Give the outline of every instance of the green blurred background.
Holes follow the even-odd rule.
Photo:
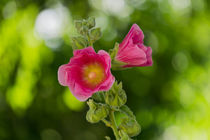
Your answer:
[[[122,81],[128,97],[128,105],[135,113],[138,121],[141,125],[142,133],[134,139],[140,140],[210,140],[210,21],[210,0],[56,0],[1,0],[0,3],[0,140],[103,140],[105,135],[109,135],[113,138],[112,130],[105,127],[103,123],[95,124],[91,124],[86,121],[85,116],[88,109],[86,104],[78,101],[73,97],[68,88],[60,86],[57,80],[57,73],[58,67],[62,64],[67,63],[72,55],[72,50],[70,44],[70,37],[76,34],[73,23],[73,19],[82,19],[91,16],[96,16],[97,26],[102,28],[103,36],[95,45],[96,50],[102,49],[108,50],[114,46],[115,42],[121,42],[129,30],[133,23],[137,23],[145,33],[145,44],[152,47],[154,65],[151,67],[142,67],[121,71],[112,71],[118,81]]]

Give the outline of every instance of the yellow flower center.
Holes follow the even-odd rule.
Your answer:
[[[93,87],[100,83],[104,80],[105,76],[105,74],[104,69],[102,65],[97,63],[92,63],[94,64],[89,64],[84,66],[83,69],[83,75],[85,82],[89,85]]]

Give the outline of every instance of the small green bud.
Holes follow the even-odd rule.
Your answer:
[[[115,107],[120,107],[126,103],[127,99],[126,93],[125,92],[122,88],[122,84],[120,81],[119,85],[117,82],[115,82],[110,90],[105,93],[105,102],[109,105]]]
[[[88,34],[88,30],[89,30],[87,26],[85,25],[83,25],[82,28],[79,33],[82,35],[87,35]]]
[[[129,117],[133,118],[134,119],[135,119],[135,115],[133,113],[127,105],[123,105],[120,109],[120,112],[128,116]]]
[[[121,129],[125,131],[130,137],[136,136],[140,133],[141,129],[139,124],[138,123],[135,119],[129,118],[125,117],[127,118],[123,118],[122,122],[119,126],[119,129]]]
[[[87,47],[87,41],[84,37],[80,36],[76,37],[72,37],[71,41],[72,39],[72,45],[73,49],[82,49],[86,47]]]
[[[87,20],[87,24],[89,29],[93,28],[94,26],[95,28],[95,18],[93,17],[89,17]]]
[[[104,99],[104,92],[102,90],[101,92],[97,92],[92,95],[92,99],[94,99],[94,101],[104,103],[105,102]]]
[[[100,28],[94,28],[90,30],[89,35],[89,36],[92,41],[93,42],[94,42],[100,39],[102,35]]]
[[[82,22],[83,27],[84,26],[87,26],[88,24],[88,22],[84,19]]]
[[[78,32],[80,32],[82,28],[82,21],[80,20],[76,20],[74,21],[75,27],[76,28]]]
[[[92,123],[96,123],[105,118],[106,118],[109,112],[109,108],[104,104],[99,103],[95,103],[91,98],[87,103],[89,105],[89,109],[86,115],[86,118],[88,122]]]
[[[124,130],[119,130],[120,140],[131,140],[131,139],[126,133]]]
[[[106,140],[110,140],[112,139],[108,136],[105,136],[105,138]]]

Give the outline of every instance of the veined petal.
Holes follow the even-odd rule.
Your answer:
[[[137,65],[135,66],[143,64],[147,61],[146,57],[146,53],[136,45],[134,46],[125,48],[122,52],[119,52],[116,58],[118,61],[122,61],[123,62],[128,63],[128,65]]]
[[[87,47],[87,48],[79,50],[74,51],[74,56],[71,58],[69,63],[61,66],[58,71],[58,75],[59,83],[64,86],[68,86],[72,93],[78,100],[83,101],[87,100],[90,97],[96,92],[100,91],[109,90],[114,82],[114,78],[111,73],[111,59],[108,53],[102,50],[97,53],[96,53],[92,47]]]
[[[63,64],[65,65],[61,65],[58,70],[58,80],[61,85],[66,86],[68,85],[67,78],[68,80],[68,69],[70,69],[70,66],[67,64]]]

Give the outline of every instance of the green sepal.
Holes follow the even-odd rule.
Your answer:
[[[89,31],[89,35],[90,39],[92,42],[93,43],[98,40],[102,37],[101,29],[99,28],[94,28]]]
[[[140,125],[138,123],[135,119],[127,117],[125,117],[124,119],[123,117],[121,124],[119,125],[119,129],[123,130],[124,131],[128,134],[128,136],[132,137],[136,136],[140,133],[141,129]]]
[[[105,93],[105,100],[106,104],[107,104],[113,107],[120,107],[126,103],[127,99],[126,93],[125,92],[122,88],[122,84],[120,81],[119,85],[116,80],[115,82],[110,90]]]
[[[94,102],[91,98],[87,103],[89,105],[89,109],[86,115],[86,118],[88,122],[92,123],[96,123],[105,118],[106,118],[109,112],[109,109],[107,105],[99,103]]]
[[[77,49],[82,49],[86,47],[87,47],[88,44],[86,43],[88,43],[86,39],[84,37],[80,36],[76,37],[72,37],[71,39],[72,43],[72,47],[74,50]]]
[[[109,50],[109,55],[110,53],[111,60],[114,60],[116,56],[119,49],[119,44],[120,43],[116,42],[114,48]]]
[[[124,70],[129,68],[123,68],[123,66],[127,65],[127,63],[119,61],[115,59],[115,60],[112,61],[112,68],[111,66],[112,70]]]
[[[123,66],[126,65],[127,65],[127,63],[116,60],[116,56],[118,52],[119,48],[119,43],[116,42],[114,48],[109,50],[110,58],[111,56],[112,69],[115,70],[120,70],[124,69]]]

